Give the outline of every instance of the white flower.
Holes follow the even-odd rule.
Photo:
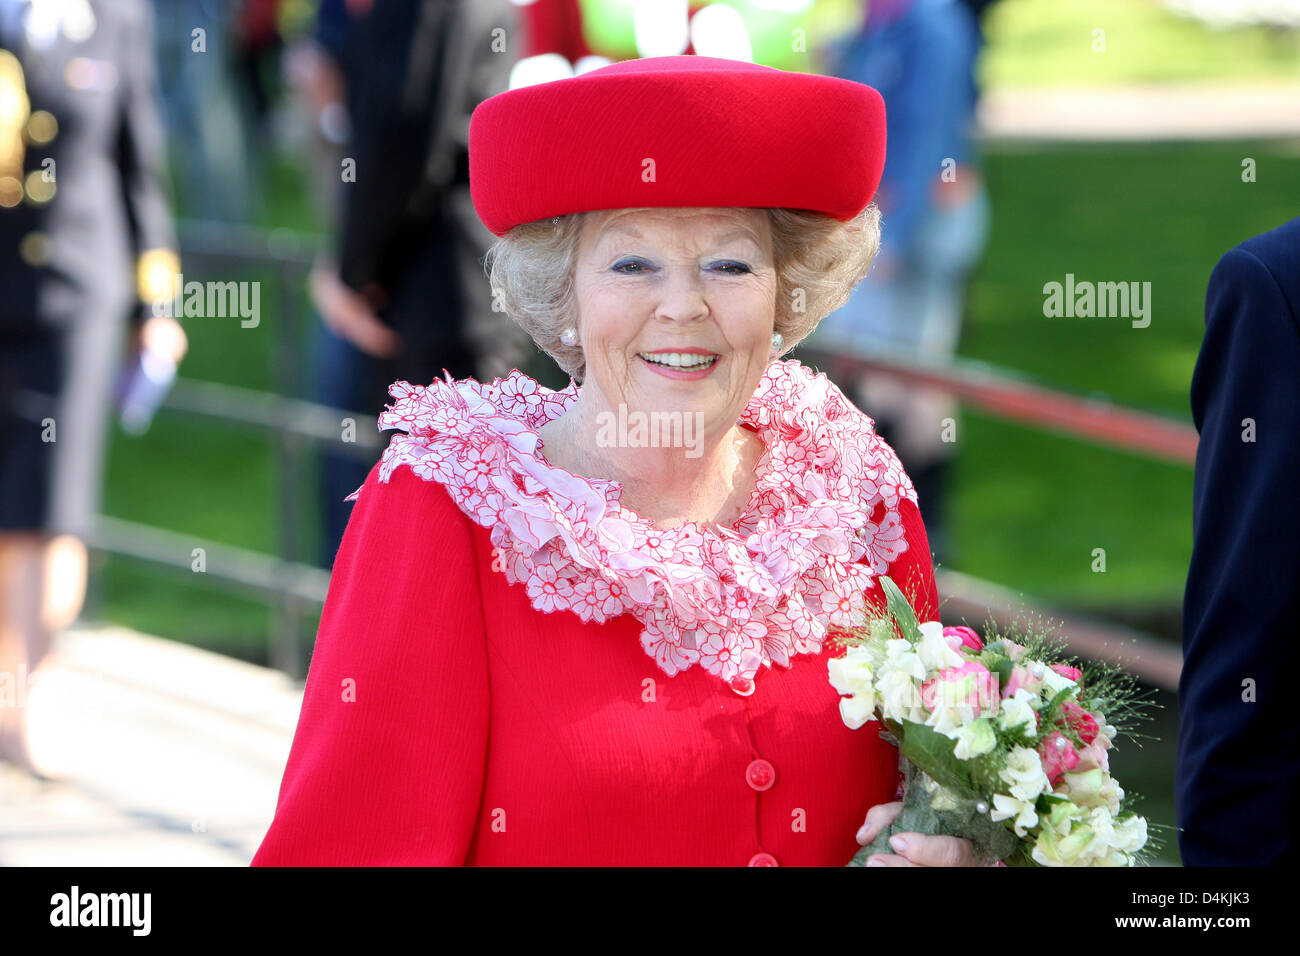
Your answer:
[[[1010,785],[1010,793],[1018,799],[1025,801],[1035,800],[1039,794],[1050,790],[1050,783],[1042,767],[1041,759],[1035,750],[1023,747],[1015,747],[1008,754],[1005,767],[1000,771],[999,776]]]
[[[926,678],[926,669],[920,657],[914,652],[912,643],[902,639],[891,639],[886,644],[886,660],[880,669],[884,671],[900,671],[919,681]]]
[[[1041,676],[1046,692],[1045,697],[1049,699],[1065,688],[1078,686],[1075,681],[1058,673],[1049,667],[1044,667]]]
[[[1112,815],[1118,813],[1125,793],[1115,779],[1098,766],[1086,771],[1074,773],[1064,773],[1063,779],[1070,800],[1082,808],[1105,806]]]
[[[998,821],[1014,818],[1013,828],[1017,836],[1022,838],[1026,836],[1027,830],[1036,826],[1038,821],[1034,800],[1022,800],[1003,794],[994,794],[993,799],[993,808],[990,813],[991,820]]]
[[[904,670],[888,670],[877,682],[877,691],[880,697],[882,714],[888,719],[898,721],[923,722],[926,716],[916,681]]]
[[[876,689],[883,715],[891,720],[921,722],[926,718],[917,683],[924,677],[924,667],[908,641],[901,639],[892,639],[886,643],[886,659],[877,670]]]
[[[924,718],[924,723],[933,728],[936,732],[954,740],[958,739],[961,728],[974,719],[973,708],[959,706],[938,706]]]
[[[996,746],[996,736],[989,721],[982,718],[966,724],[957,730],[956,735],[957,744],[954,750],[954,756],[958,759],[967,760],[990,752]]]
[[[1079,862],[1086,862],[1107,856],[1114,843],[1115,834],[1112,817],[1108,809],[1104,807],[1096,807],[1089,812],[1085,821],[1088,828],[1092,831],[1093,837],[1079,854]]]
[[[1117,867],[1134,866],[1136,861],[1126,853],[1111,846],[1099,865],[1110,867]]]
[[[866,647],[850,646],[843,656],[828,660],[829,681],[838,693],[844,695],[872,694],[874,690],[874,677],[871,665],[872,656]]]
[[[842,720],[851,729],[856,730],[872,719],[874,715],[876,703],[873,694],[859,694],[842,698],[839,703]]]
[[[951,667],[960,667],[964,662],[964,658],[952,649],[943,635],[943,625],[939,622],[926,622],[919,625],[922,637],[915,645],[916,653],[928,674]],[[923,675],[917,679],[924,679]]]
[[[1142,848],[1147,838],[1147,827],[1145,818],[1134,816],[1122,822],[1115,821],[1110,810],[1105,807],[1097,807],[1090,811],[1080,827],[1070,835],[1091,834],[1091,839],[1077,849],[1073,861],[1080,865],[1124,866],[1133,865],[1132,855]]]
[[[1031,857],[1042,866],[1088,866],[1099,856],[1105,856],[1109,846],[1098,839],[1088,825],[1075,821],[1070,823],[1068,831],[1063,834],[1057,830],[1045,827],[1039,831]]]
[[[1035,734],[1037,727],[1034,709],[1031,705],[1031,701],[1037,701],[1037,695],[1021,687],[1012,697],[1002,699],[999,719],[999,725],[1003,730],[1012,731],[1023,727],[1024,733]]]
[[[1147,822],[1145,818],[1135,815],[1119,823],[1114,828],[1111,845],[1115,848],[1127,854],[1133,854],[1140,850],[1147,842]]]
[[[851,729],[857,729],[873,718],[877,701],[871,664],[873,656],[867,648],[860,646],[851,646],[842,657],[831,659],[828,663],[829,681],[838,693],[851,695],[840,701],[840,713],[845,724]]]

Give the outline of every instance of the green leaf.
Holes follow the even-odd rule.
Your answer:
[[[1005,760],[995,751],[964,762],[969,768],[969,774],[976,790],[983,794],[990,794],[1004,789],[1005,785],[999,775]]]
[[[940,784],[963,793],[973,790],[974,786],[970,773],[964,762],[956,758],[953,754],[956,742],[925,725],[911,722],[903,722],[904,731],[900,750],[904,756]]]
[[[1074,692],[1076,688],[1072,687],[1065,687],[1056,693],[1050,700],[1043,711],[1045,725],[1049,720],[1054,724],[1059,714],[1060,705],[1064,703]],[[1052,726],[1047,732],[1053,729],[1059,729]]]
[[[914,644],[921,639],[921,634],[915,613],[907,599],[888,575],[879,578],[887,603],[887,611],[894,620],[905,639]]]
[[[1013,661],[1004,658],[994,664],[988,665],[991,671],[997,675],[1000,688],[1004,688],[1009,684],[1012,672],[1015,665]]]

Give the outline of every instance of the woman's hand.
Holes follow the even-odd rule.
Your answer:
[[[981,866],[975,858],[971,842],[966,839],[943,835],[926,835],[905,831],[892,836],[890,841],[895,850],[895,854],[874,854],[868,860],[867,866]],[[857,840],[862,847],[870,844],[882,830],[898,817],[904,804],[900,801],[873,806],[868,812],[862,828],[858,831]]]
[[[188,350],[188,338],[181,324],[173,317],[166,315],[153,315],[131,330],[130,349],[132,353],[147,350],[169,359],[173,364],[178,365]]]
[[[326,325],[337,335],[368,355],[383,358],[391,358],[397,355],[402,347],[401,339],[393,329],[378,318],[371,302],[345,285],[330,263],[322,261],[316,264],[309,277],[309,290],[312,302]]]

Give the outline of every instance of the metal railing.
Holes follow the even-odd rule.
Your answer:
[[[940,388],[997,418],[1068,434],[1094,443],[1177,464],[1193,465],[1199,436],[1191,423],[1119,405],[1104,398],[1084,398],[1037,384],[1009,370],[968,359],[957,358],[943,362],[896,358],[883,354],[869,358],[856,357],[804,348],[798,351],[838,381],[866,373],[888,376],[912,386]]]
[[[332,408],[298,398],[303,386],[300,363],[306,332],[302,295],[305,279],[319,247],[318,237],[282,230],[264,230],[222,223],[186,222],[180,225],[182,257],[191,278],[220,269],[258,267],[274,276],[269,393],[219,383],[179,378],[161,406],[166,411],[267,433],[271,440],[277,499],[276,554],[270,555],[104,515],[88,544],[102,551],[169,568],[190,572],[193,548],[204,549],[206,576],[233,591],[270,603],[275,611],[268,657],[272,665],[299,679],[305,676],[303,610],[324,603],[331,572],[304,560],[304,529],[311,518],[303,513],[300,494],[313,446],[325,443],[366,460],[375,460],[386,441],[379,432],[358,428],[354,442],[339,442],[340,421],[350,416],[361,423],[374,414]]]

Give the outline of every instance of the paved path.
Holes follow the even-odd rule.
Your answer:
[[[1300,83],[1271,82],[1254,84],[1171,84],[1101,88],[1068,87],[1023,89],[1003,88],[986,91],[980,103],[978,117],[981,134],[991,140],[1076,141],[1205,140],[1300,137]]]
[[[281,673],[120,628],[70,630],[59,637],[60,665],[35,680],[29,694],[33,751],[42,766],[61,775],[57,782],[39,781],[0,762],[0,866],[247,865],[269,825],[302,696]]]

